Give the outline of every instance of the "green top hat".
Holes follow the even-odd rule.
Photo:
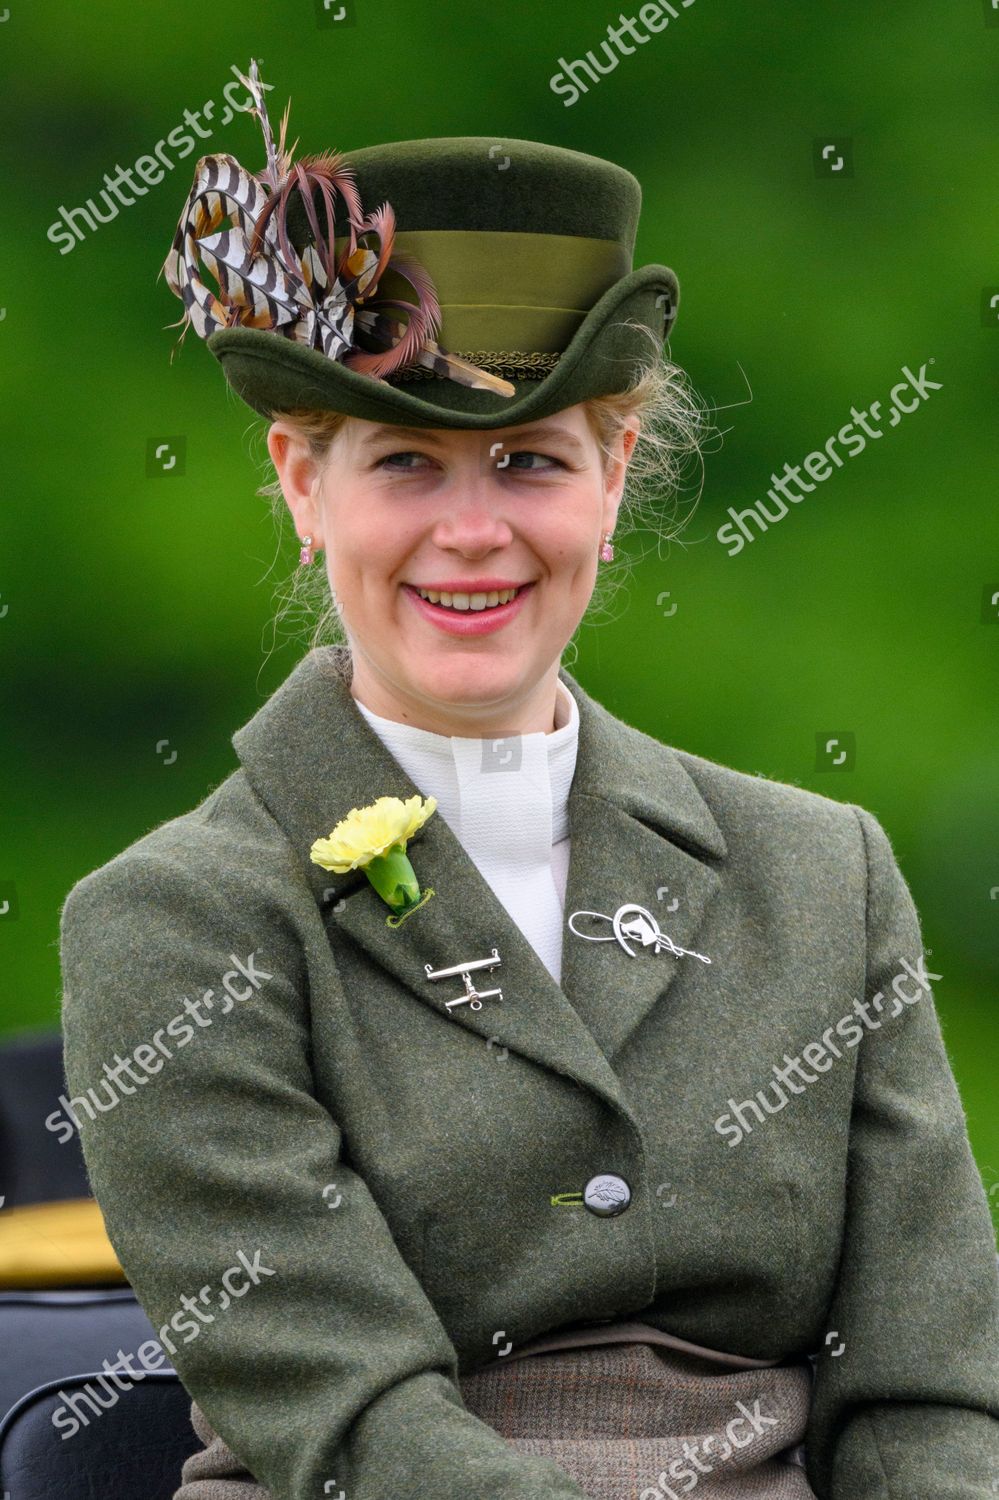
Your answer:
[[[246,83],[264,131],[269,164],[254,177],[229,155],[202,157],[164,269],[191,322],[220,363],[231,386],[250,407],[268,418],[295,407],[338,411],[366,420],[418,426],[489,429],[535,420],[590,398],[627,389],[650,348],[645,327],[664,340],[676,317],[679,289],[674,271],[658,263],[632,268],[642,189],[634,176],[619,165],[584,153],[532,141],[471,136],[402,141],[292,162],[283,148],[287,111],[275,150],[254,62]],[[200,279],[203,265],[216,277],[218,294]]]

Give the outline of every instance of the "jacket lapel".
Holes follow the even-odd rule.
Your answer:
[[[365,720],[349,691],[349,652],[345,646],[312,650],[233,740],[247,778],[291,841],[317,901],[333,925],[440,1016],[443,1024],[461,1027],[590,1087],[628,1112],[612,1060],[685,966],[703,966],[697,957],[677,957],[628,938],[633,957],[614,939],[611,921],[578,917],[573,925],[606,941],[588,941],[563,925],[561,986],[555,981],[445,821],[435,813],[408,845],[420,887],[436,894],[395,929],[386,925],[387,907],[361,872],[338,876],[310,862],[309,851],[349,811],[387,793],[405,798],[419,791]],[[577,762],[568,804],[571,842],[564,917],[585,909],[612,917],[620,906],[634,903],[646,908],[678,947],[698,949],[698,934],[721,879],[704,856],[725,857],[725,841],[703,798],[675,751],[613,717],[562,668],[559,675],[577,702],[580,717]],[[500,989],[503,997],[485,998],[476,1012],[467,1003],[447,1009],[445,1002],[465,994],[461,974],[434,981],[425,972],[491,956],[495,947],[501,960],[497,968],[471,971],[476,991]]]

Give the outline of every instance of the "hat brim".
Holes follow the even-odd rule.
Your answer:
[[[309,347],[269,331],[235,327],[218,330],[206,340],[232,388],[247,405],[264,417],[296,408],[337,411],[363,420],[401,425],[471,429],[492,429],[536,420],[593,397],[625,389],[650,353],[649,336],[627,324],[637,321],[665,340],[675,319],[679,300],[678,280],[670,268],[652,263],[633,271],[610,287],[588,312],[552,370],[541,379],[525,375],[512,378],[517,394],[509,397],[436,376],[394,383],[359,373]]]

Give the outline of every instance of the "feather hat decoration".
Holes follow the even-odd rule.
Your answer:
[[[184,302],[185,314],[172,327],[191,325],[203,340],[221,329],[237,327],[269,331],[314,349],[358,373],[380,380],[402,369],[417,366],[465,385],[513,397],[514,384],[440,348],[435,337],[440,328],[440,303],[430,274],[411,254],[393,253],[397,219],[388,201],[365,215],[357,190],[354,172],[341,153],[329,151],[293,161],[295,147],[284,149],[290,104],[286,108],[275,147],[256,60],[251,60],[249,76],[238,75],[254,101],[251,112],[261,121],[267,162],[256,175],[247,171],[228,153],[203,156],[196,165],[194,181],[162,270],[172,291]],[[300,195],[312,240],[299,252],[289,236],[288,213],[293,194]],[[347,223],[345,236],[335,240],[334,221],[338,198]],[[326,224],[321,224],[314,200],[318,192]],[[205,280],[205,271],[216,281],[215,291]]]

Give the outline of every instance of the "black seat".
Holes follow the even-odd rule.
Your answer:
[[[6,1208],[89,1197],[91,1193],[77,1133],[63,1143],[59,1134],[46,1128],[44,1121],[59,1108],[59,1096],[65,1092],[62,1039],[59,1032],[40,1032],[5,1041],[0,1047],[0,1183]]]
[[[157,1336],[155,1330],[130,1288],[120,1288],[58,1291],[50,1290],[0,1292],[0,1348],[5,1352],[0,1364],[0,1418],[26,1394],[50,1382],[92,1371],[103,1373],[105,1358],[113,1368],[121,1351],[132,1357],[133,1369],[156,1368],[156,1351],[146,1350],[146,1360],[135,1359],[138,1349]],[[169,1358],[165,1353],[160,1370],[174,1373]]]
[[[74,1404],[85,1414],[84,1388],[102,1373],[100,1366],[94,1371],[52,1381],[24,1396],[0,1423],[0,1492],[18,1500],[121,1500],[170,1500],[180,1485],[182,1467],[187,1457],[202,1446],[190,1423],[190,1397],[174,1373],[153,1372],[121,1394],[114,1404],[74,1432],[64,1418]]]

